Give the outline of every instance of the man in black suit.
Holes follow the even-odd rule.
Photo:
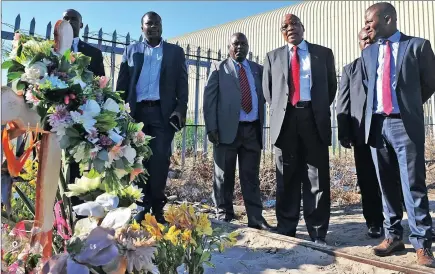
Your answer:
[[[276,152],[277,176],[277,199],[276,212],[278,223],[278,233],[294,237],[299,219],[301,195],[301,182],[303,186],[303,196],[304,216],[309,234],[312,240],[324,245],[329,224],[330,212],[330,189],[329,156],[328,147],[331,143],[331,135],[330,106],[334,99],[336,93],[337,85],[334,57],[331,49],[322,46],[309,43],[303,39],[304,27],[300,19],[296,15],[286,14],[281,25],[281,32],[287,45],[267,53],[264,63],[263,78],[263,91],[266,101],[270,104],[271,140],[277,148]]]
[[[361,191],[363,213],[368,229],[368,235],[373,238],[377,238],[381,236],[383,219],[381,194],[374,164],[371,155],[370,146],[365,143],[364,136],[364,106],[366,98],[366,88],[363,82],[363,75],[361,63],[361,59],[359,57],[351,63],[345,66],[342,73],[340,87],[340,91],[337,97],[337,101],[336,106],[337,110],[338,138],[342,146],[350,149],[352,144],[354,148],[354,157],[357,176],[357,181]],[[361,50],[369,46],[371,42],[364,27],[359,33],[359,44]]]
[[[425,136],[423,105],[433,94],[435,90],[435,56],[429,41],[421,38],[408,36],[397,30],[397,16],[395,8],[390,3],[382,2],[373,5],[366,10],[365,17],[365,25],[370,38],[376,42],[364,50],[362,54],[362,61],[365,77],[368,81],[365,117],[365,140],[372,146],[372,155],[375,165],[383,197],[385,240],[373,250],[377,256],[387,256],[404,249],[403,239],[403,229],[401,222],[403,215],[401,195],[402,188],[411,233],[409,237],[410,241],[417,253],[417,264],[435,268],[435,261],[431,250],[432,240],[431,233],[432,221],[429,211],[429,204],[425,180],[426,176],[424,152]],[[395,174],[400,174],[400,184],[397,183]]]
[[[149,160],[144,163],[149,175],[147,183],[140,185],[143,189],[145,195],[143,203],[144,210],[135,217],[137,221],[142,221],[145,214],[151,210],[158,222],[165,223],[163,215],[163,208],[167,200],[164,192],[170,163],[171,145],[176,129],[171,124],[176,125],[178,129],[184,126],[187,109],[188,97],[188,78],[184,52],[182,48],[176,45],[165,42],[162,38],[162,19],[156,12],[148,12],[142,18],[141,22],[145,40],[128,46],[124,52],[117,83],[117,90],[126,91],[123,95],[125,101],[129,103],[132,117],[137,121],[144,123],[143,132],[155,138],[149,143],[153,154]]]
[[[82,18],[81,14],[77,11],[73,9],[67,9],[63,14],[63,19],[69,22],[73,28],[74,40],[73,38],[72,52],[80,52],[87,56],[91,57],[91,61],[88,69],[94,73],[94,76],[105,76],[103,57],[101,50],[86,43],[80,40],[79,37],[80,29],[83,28]]]
[[[262,66],[246,59],[249,49],[248,41],[244,33],[236,33],[231,36],[229,47],[230,57],[220,62],[212,64],[208,80],[204,90],[204,119],[209,139],[214,145],[213,151],[215,166],[213,190],[213,199],[217,208],[218,218],[222,217],[228,222],[234,219],[233,198],[237,157],[239,161],[240,184],[248,218],[248,226],[259,229],[271,229],[262,215],[262,205],[260,189],[259,172],[262,143],[262,127],[264,119],[264,99],[262,89]]]

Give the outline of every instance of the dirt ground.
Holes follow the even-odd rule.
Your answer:
[[[216,268],[207,268],[205,272],[207,274],[240,273],[258,274],[289,273],[299,274],[318,273],[326,274],[332,273],[365,274],[385,274],[400,273],[385,269],[379,268],[345,259],[341,258],[337,258],[315,250],[295,244],[273,239],[260,235],[252,229],[239,229],[239,239],[236,246],[226,250],[221,254],[213,254],[212,261]]]
[[[291,246],[287,243],[282,243],[269,239],[260,239],[248,233],[244,235],[235,248],[221,255],[215,256],[214,260],[217,266],[222,267],[222,272],[215,270],[207,273],[331,273],[398,273],[393,271],[381,269],[357,263],[342,258],[336,260],[332,257],[311,249],[299,246]],[[404,239],[406,250],[396,255],[382,258],[373,255],[372,248],[383,239],[372,239],[365,234],[367,230],[360,205],[341,207],[332,206],[329,230],[326,241],[328,245],[335,246],[337,250],[364,257],[404,266],[416,267],[416,256],[407,236],[409,232],[406,214],[402,223],[404,228]],[[304,221],[301,215],[296,238],[309,240]],[[435,218],[435,189],[430,189],[429,197],[432,218]],[[276,225],[275,210],[265,210],[263,214],[270,224]],[[239,219],[232,223],[238,224],[246,224],[247,222],[243,207],[236,207],[236,211],[240,212]],[[271,248],[279,248],[280,251],[272,254],[267,251]],[[430,269],[421,267],[426,273],[435,273]]]

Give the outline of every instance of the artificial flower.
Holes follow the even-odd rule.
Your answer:
[[[212,231],[210,219],[209,221],[207,214],[203,213],[202,212],[199,216],[198,221],[196,225],[196,230],[199,235],[212,235],[213,229]]]
[[[109,80],[109,78],[104,76],[101,76],[99,79],[99,87],[102,89],[106,87]]]
[[[130,146],[128,145],[129,146],[124,146],[122,149],[123,157],[124,157],[131,163],[129,164],[134,164],[136,155],[136,150]]]
[[[111,98],[108,98],[105,102],[103,106],[103,109],[107,110],[112,112],[119,113],[120,109],[118,104]]]
[[[178,241],[178,237],[181,232],[177,227],[173,225],[173,226],[170,227],[168,231],[164,236],[163,238],[166,240],[170,241],[173,245],[177,245]]]
[[[165,227],[161,224],[157,222],[155,217],[148,213],[145,216],[145,220],[141,222],[142,226],[144,226],[149,233],[157,240],[158,240],[162,239],[163,236],[162,231],[164,228]]]
[[[185,247],[189,244],[193,244],[191,245],[196,246],[196,242],[194,238],[192,236],[192,231],[187,229],[181,234],[181,239],[183,243],[184,248]]]
[[[100,188],[101,184],[101,177],[98,176],[92,179],[85,176],[80,177],[82,178],[75,180],[77,181],[73,184],[68,184],[68,188],[70,191],[68,192],[64,192],[67,197],[75,196],[79,196],[86,193]]]

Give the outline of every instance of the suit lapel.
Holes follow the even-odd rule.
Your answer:
[[[376,80],[377,67],[379,51],[379,44],[377,43],[374,44],[369,48],[370,52],[369,53],[370,57],[369,59],[370,61],[368,70],[369,76],[369,82],[370,86],[369,88],[369,92],[373,93],[374,91]]]
[[[401,69],[401,68],[406,50],[409,43],[409,40],[407,36],[402,33],[401,34],[401,39],[400,37],[398,52],[397,57],[396,68],[395,81],[397,85],[398,74],[399,76]]]
[[[308,50],[310,58],[311,79],[311,91],[314,90],[313,88],[315,84],[318,81],[316,81],[318,73],[318,68],[323,67],[320,63],[319,65],[319,58],[318,54],[315,50],[315,49],[310,43],[306,42],[308,47]]]
[[[227,60],[227,64],[228,70],[237,87],[240,89],[240,83],[238,77],[237,72],[235,68],[234,63],[231,59],[232,58],[228,58]]]
[[[288,47],[287,45],[283,47],[282,47],[279,54],[283,71],[284,73],[285,78],[287,85],[289,82],[289,56]]]
[[[163,41],[162,45],[163,49],[163,55],[161,67],[161,71],[162,75],[167,66],[168,60],[171,60],[172,58],[170,56],[171,53],[170,48],[167,43]]]

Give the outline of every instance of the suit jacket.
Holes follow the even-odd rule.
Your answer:
[[[406,131],[410,139],[416,143],[424,143],[425,139],[423,104],[432,96],[435,91],[435,56],[429,41],[421,38],[408,36],[402,33],[399,43],[396,66],[396,87],[395,89],[402,120]],[[370,129],[373,111],[373,105],[376,82],[376,73],[379,48],[379,44],[375,43],[362,51],[362,60],[365,76],[368,81],[365,126],[365,142],[369,142]]]
[[[331,145],[331,136],[330,105],[333,101],[335,97],[337,86],[336,74],[333,54],[331,49],[315,44],[307,43],[310,56],[312,84],[311,91],[311,102],[317,128],[322,141],[327,144]],[[265,58],[263,76],[263,89],[265,100],[270,104],[270,122],[271,142],[275,144],[280,132],[289,100],[289,55],[288,46],[286,45],[267,53]]]
[[[241,95],[240,84],[235,66],[231,58],[215,63],[212,63],[208,80],[204,90],[203,108],[205,124],[207,132],[218,130],[219,134],[219,142],[225,144],[231,144],[236,138],[240,115],[241,107]],[[255,62],[248,61],[251,70],[255,81],[256,91],[258,99],[258,111],[260,123],[263,126],[264,118],[264,106],[265,102],[262,89],[262,79],[263,67]]]
[[[363,77],[361,58],[358,58],[343,68],[343,72],[341,77],[340,88],[337,98],[336,105],[338,132],[338,140],[349,139],[354,145],[360,145],[365,144],[364,133],[364,116],[366,96],[366,86],[364,85],[365,81]]]
[[[163,42],[163,56],[160,73],[159,90],[161,108],[163,120],[169,123],[170,115],[175,111],[179,112],[184,120],[187,112],[188,94],[188,78],[184,50],[180,47],[171,43]],[[121,64],[117,82],[117,90],[124,91],[123,98],[130,106],[132,118],[134,117],[137,101],[136,85],[140,76],[144,60],[144,42],[139,42],[126,47]]]
[[[104,68],[103,57],[101,50],[80,40],[79,39],[78,46],[78,51],[82,53],[87,56],[91,57],[91,61],[89,66],[88,69],[93,72],[95,76],[105,76],[105,72]]]

